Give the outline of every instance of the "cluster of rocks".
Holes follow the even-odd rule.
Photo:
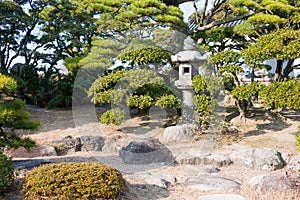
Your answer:
[[[126,163],[133,164],[146,164],[154,162],[171,161],[174,160],[174,163],[181,165],[201,165],[218,166],[216,167],[212,167],[194,177],[190,177],[182,183],[188,190],[215,191],[227,191],[239,189],[241,188],[242,181],[223,175],[218,167],[235,164],[266,171],[272,171],[281,169],[287,165],[291,166],[291,162],[284,160],[280,152],[267,148],[251,148],[249,147],[239,148],[233,151],[228,157],[219,153],[210,153],[204,152],[198,149],[189,149],[180,155],[172,159],[172,155],[168,149],[161,144],[157,139],[149,138],[144,138],[137,141],[132,142],[126,147],[122,148],[120,155]],[[294,187],[289,178],[285,177],[279,177],[266,174],[261,174],[263,175],[255,176],[246,181],[248,185],[255,189],[270,191],[290,190]],[[168,174],[161,174],[145,172],[141,172],[128,176],[127,178],[141,181],[147,184],[154,185],[159,187],[166,188],[177,182],[177,178]],[[213,195],[211,196],[207,196],[199,197],[199,199],[245,199],[238,195]],[[300,156],[295,156],[290,159],[294,164],[296,159],[300,160]],[[151,156],[155,154],[155,159]]]
[[[240,189],[243,181],[234,179],[223,174],[219,168],[230,165],[242,165],[251,168],[268,171],[272,171],[280,169],[288,165],[288,167],[297,170],[293,165],[299,167],[300,155],[289,156],[272,149],[264,148],[257,148],[245,147],[237,148],[227,155],[219,153],[205,152],[200,149],[189,149],[178,155],[174,156],[168,148],[157,139],[153,138],[127,138],[128,140],[120,146],[113,146],[111,145],[122,138],[116,136],[106,139],[100,136],[85,136],[78,138],[73,138],[69,136],[56,142],[56,148],[49,146],[41,146],[33,148],[28,152],[23,149],[19,149],[14,152],[14,157],[21,156],[27,157],[40,156],[55,156],[72,152],[81,151],[101,151],[113,149],[119,149],[119,155],[126,164],[141,164],[160,163],[175,166],[181,165],[196,166],[210,166],[196,176],[189,177],[178,184],[183,184],[188,190],[213,191],[227,191]],[[253,177],[246,181],[248,185],[255,189],[266,190],[288,190],[293,188],[293,185],[288,178],[277,177],[266,174]],[[167,188],[171,185],[178,183],[177,177],[167,174],[148,172],[139,172],[127,176],[126,178],[138,180],[144,182],[145,184],[152,185],[163,188]],[[40,159],[23,162],[15,161],[15,166],[31,168],[42,164],[49,163],[49,161]],[[197,199],[244,199],[242,196],[233,195],[206,196],[200,197]]]
[[[58,156],[65,155],[80,151],[115,151],[121,148],[121,146],[116,144],[116,141],[122,137],[117,135],[109,138],[105,138],[101,136],[83,136],[75,138],[71,136],[67,136],[60,140],[54,141],[52,146],[50,145],[42,145],[35,147],[33,147],[28,150],[23,147],[19,147],[18,149],[11,151],[7,151],[6,154],[12,157],[17,158],[30,158],[50,156]]]

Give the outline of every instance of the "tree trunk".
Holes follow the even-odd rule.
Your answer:
[[[247,118],[249,116],[248,107],[248,101],[243,99],[244,100],[236,100],[236,104],[240,115],[239,115],[241,119]]]
[[[240,86],[241,84],[239,79],[236,73],[232,73],[234,80],[234,82],[236,86]]]
[[[289,74],[293,71],[293,69],[292,65],[294,61],[294,59],[289,59],[287,64],[284,70],[283,75],[283,79],[286,78],[288,78]]]
[[[277,64],[275,74],[273,78],[273,81],[278,82],[281,80],[282,76],[283,61],[284,60],[277,60]]]
[[[254,66],[251,71],[251,83],[254,82],[255,74]]]

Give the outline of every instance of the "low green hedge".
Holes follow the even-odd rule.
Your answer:
[[[122,177],[121,173],[115,169],[106,165],[99,163],[62,163],[58,164],[47,164],[34,169],[25,176],[22,188],[24,199],[32,200],[51,199],[69,200],[78,199],[116,199],[128,190],[125,180]]]

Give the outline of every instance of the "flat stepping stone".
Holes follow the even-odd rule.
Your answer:
[[[248,186],[249,184],[252,188],[261,190],[262,191],[284,191],[291,190],[293,189],[293,185],[289,178],[284,177],[280,177],[268,175],[266,175],[262,174],[264,175],[259,175],[251,178],[251,179],[248,180]]]
[[[233,194],[212,194],[214,195],[209,195],[201,196],[198,198],[196,199],[199,200],[246,200],[245,198],[239,195]]]
[[[201,175],[203,176],[193,177],[188,179],[185,183],[185,184],[188,189],[204,191],[208,191],[225,190],[231,190],[240,189],[240,183],[232,179],[227,177],[217,176]]]
[[[179,164],[199,165],[216,165],[217,167],[221,167],[227,165],[229,165],[233,163],[230,159],[223,155],[218,153],[212,153],[204,152],[200,150],[196,149],[190,149],[188,150],[187,150],[176,158],[176,162]]]
[[[159,174],[143,172],[138,172],[140,173],[135,173],[131,175],[126,176],[125,178],[128,179],[133,179],[139,181],[140,181],[149,185],[152,185],[157,186],[162,188],[166,188],[172,184],[176,183],[177,181],[176,177],[166,174]]]

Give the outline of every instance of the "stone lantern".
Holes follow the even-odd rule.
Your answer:
[[[182,123],[175,126],[171,126],[166,128],[163,135],[166,139],[167,138],[178,141],[187,140],[192,140],[198,129],[198,126],[194,122],[194,114],[193,103],[194,91],[192,87],[192,80],[195,75],[199,74],[199,69],[204,72],[204,70],[200,68],[200,65],[206,62],[207,58],[207,55],[201,55],[200,52],[194,50],[194,41],[188,36],[184,41],[184,50],[175,55],[171,57],[172,62],[179,64],[179,80],[175,81],[175,85],[182,93],[183,106],[182,113]]]
[[[175,81],[175,85],[178,89],[182,91],[183,109],[182,111],[183,123],[187,122],[191,122],[194,120],[193,105],[194,90],[192,88],[192,80],[195,75],[199,74],[199,67],[202,62],[207,60],[200,53],[200,52],[194,50],[194,42],[192,38],[188,36],[184,41],[184,51],[182,51],[175,55],[171,57],[172,62],[177,63],[179,63],[179,80]]]

